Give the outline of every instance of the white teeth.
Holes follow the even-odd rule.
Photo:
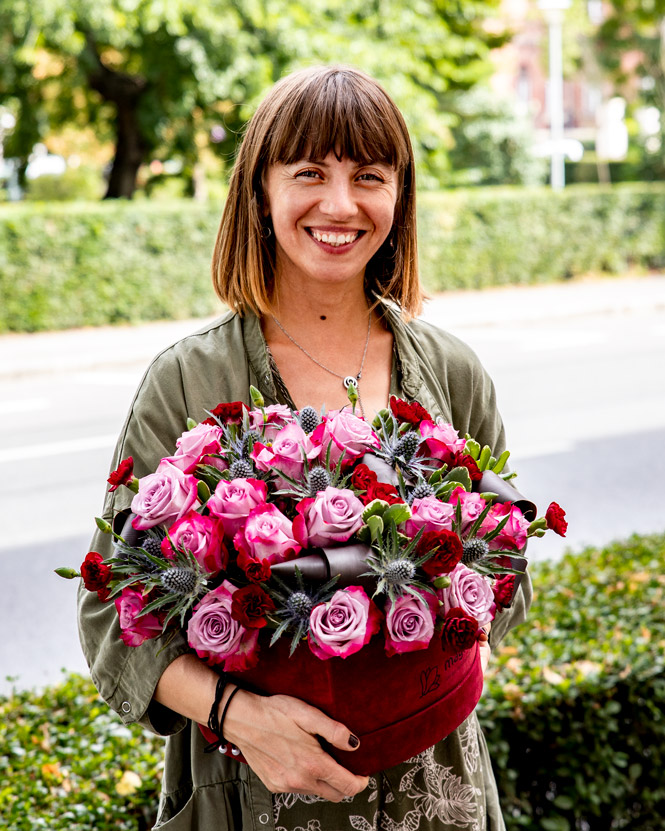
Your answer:
[[[358,231],[345,234],[322,233],[312,229],[311,233],[314,238],[318,241],[330,244],[334,246],[338,246],[351,243],[358,237]]]

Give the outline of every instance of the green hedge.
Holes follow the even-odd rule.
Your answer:
[[[652,831],[662,828],[665,814],[665,622],[665,536],[635,537],[600,550],[588,549],[553,563],[536,563],[531,567],[536,594],[529,622],[516,630],[495,653],[479,712],[488,740],[509,831],[609,831],[613,829]],[[137,831],[149,827],[154,819],[161,768],[161,741],[135,727],[127,728],[105,708],[89,682],[73,675],[61,685],[37,694],[21,692],[0,699],[0,827],[23,831],[41,828],[74,831]],[[135,791],[123,794],[123,784]]]
[[[589,549],[566,556],[562,562],[537,564],[532,570],[537,593],[529,623],[517,629],[508,644],[499,649],[479,713],[487,735],[509,831],[524,829],[531,831],[608,831],[612,829],[651,831],[663,828],[665,813],[665,649],[665,536],[635,537],[599,551]]]
[[[209,263],[222,205],[202,205],[186,200],[169,202],[25,204],[0,206],[0,331],[31,331],[113,323],[207,315],[219,309],[210,284]],[[422,193],[419,200],[420,266],[425,284],[430,291],[550,281],[592,272],[618,272],[633,264],[643,268],[665,266],[665,185],[621,185],[610,189],[579,185],[555,194],[548,189],[490,188],[444,193]]]

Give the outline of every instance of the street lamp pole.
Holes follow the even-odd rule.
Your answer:
[[[545,14],[549,30],[549,105],[551,152],[551,188],[560,189],[565,186],[565,158],[563,150],[564,127],[563,80],[562,34],[563,13],[570,6],[571,0],[538,0],[538,6]]]

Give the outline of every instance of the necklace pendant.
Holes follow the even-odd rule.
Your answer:
[[[354,376],[349,375],[344,378],[343,382],[344,386],[347,390],[352,386],[358,389],[358,379]]]

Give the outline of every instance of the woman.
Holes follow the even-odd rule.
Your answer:
[[[217,292],[233,311],[165,351],[153,361],[136,395],[116,451],[116,461],[132,454],[138,477],[150,472],[161,457],[171,454],[188,416],[200,421],[218,401],[249,400],[250,383],[261,389],[267,403],[335,409],[347,403],[346,383],[356,384],[361,412],[371,419],[392,394],[419,401],[431,412],[501,453],[505,438],[491,383],[474,354],[455,338],[412,319],[420,310],[422,295],[416,265],[414,161],[408,134],[400,112],[375,81],[355,69],[333,67],[309,69],[290,76],[277,84],[253,116],[238,156],[214,252],[213,277]],[[343,769],[322,749],[318,736],[342,750],[354,749],[358,742],[348,729],[307,704],[287,696],[258,697],[242,690],[230,702],[223,734],[240,749],[250,765],[203,752],[204,741],[193,722],[206,723],[215,694],[216,673],[192,654],[182,636],[166,642],[160,653],[152,640],[135,649],[122,646],[113,607],[99,604],[94,593],[80,593],[81,638],[94,681],[107,701],[127,722],[137,721],[168,738],[158,828],[317,829],[501,829],[503,825],[487,750],[474,715],[445,740],[418,757],[368,779]],[[524,617],[530,595],[526,581],[512,607],[495,622],[493,643]],[[109,494],[104,515],[127,507],[128,502]],[[92,546],[103,553],[108,537],[98,537]],[[220,713],[234,687],[229,684],[220,705]]]

